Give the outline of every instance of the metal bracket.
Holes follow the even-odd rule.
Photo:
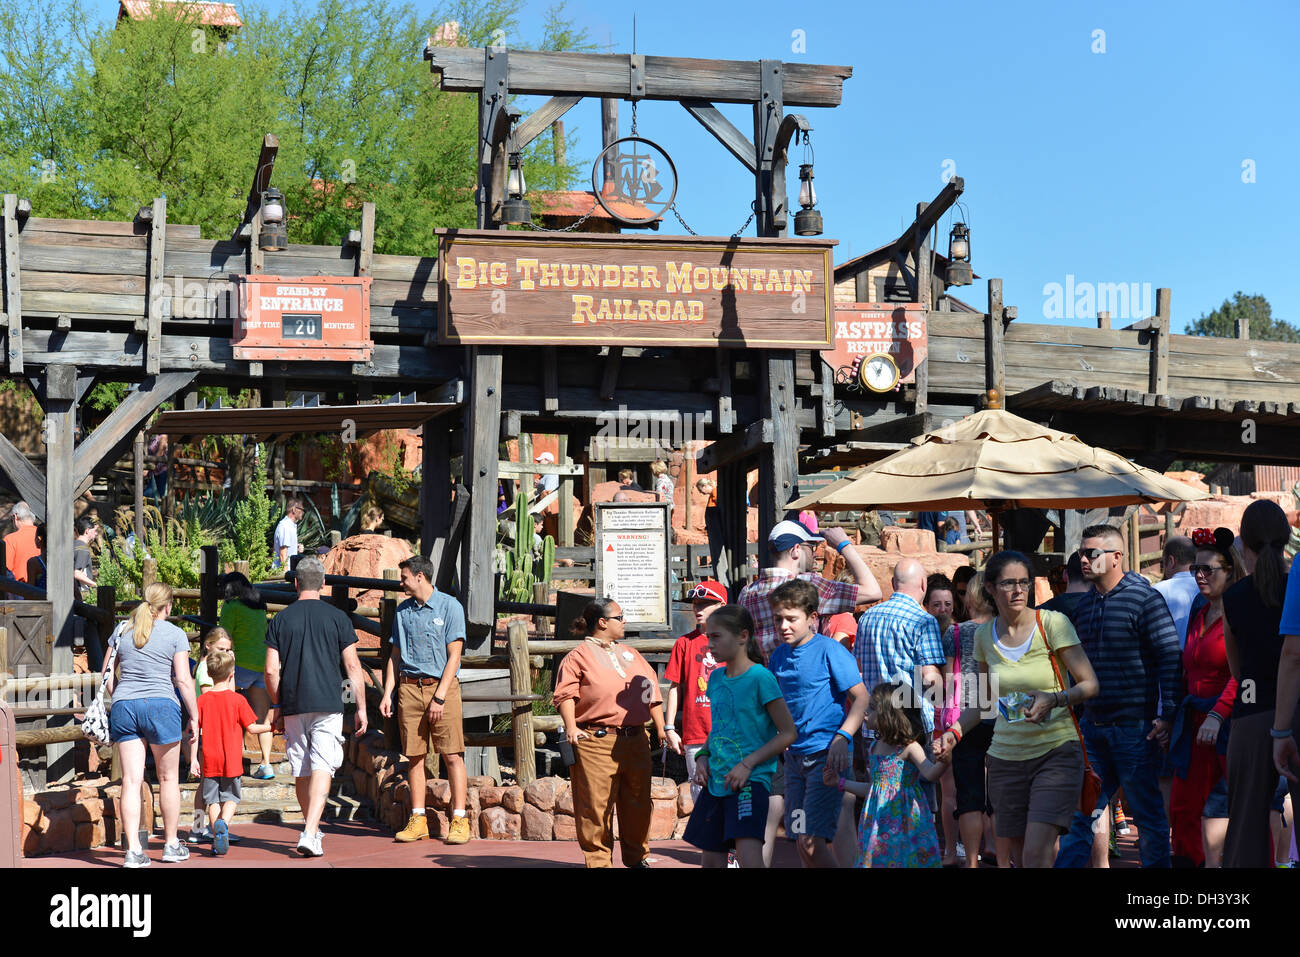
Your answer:
[[[629,55],[629,87],[628,96],[633,102],[645,98],[645,87],[644,54],[633,54]]]

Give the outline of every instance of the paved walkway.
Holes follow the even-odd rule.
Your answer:
[[[408,844],[394,843],[391,833],[370,821],[327,823],[323,828],[325,857],[316,859],[299,857],[294,851],[302,825],[262,823],[242,824],[235,829],[243,841],[232,846],[229,854],[220,858],[209,855],[209,845],[191,845],[191,858],[182,865],[161,864],[162,842],[159,836],[150,841],[148,852],[154,866],[165,869],[263,867],[329,868],[362,867],[374,868],[423,867],[518,868],[583,867],[582,853],[575,842],[474,841],[462,846],[448,846],[435,839]],[[122,864],[123,852],[113,847],[88,851],[26,859],[22,866],[38,868],[116,868]],[[654,868],[698,867],[699,852],[682,841],[652,842],[651,857]],[[1117,867],[1137,867],[1136,829],[1118,842],[1123,859],[1111,863]],[[798,858],[791,842],[779,841],[775,867],[798,868]],[[621,862],[616,848],[615,863]]]

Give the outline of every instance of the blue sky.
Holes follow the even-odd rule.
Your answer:
[[[637,51],[646,54],[749,60],[766,57],[854,67],[839,108],[805,110],[814,127],[817,183],[826,236],[839,240],[836,263],[893,240],[918,203],[942,189],[945,163],[965,180],[975,273],[1004,278],[1004,301],[1019,308],[1020,320],[1094,325],[1094,315],[1048,319],[1046,284],[1121,283],[1171,287],[1174,331],[1240,290],[1267,296],[1276,316],[1300,324],[1300,304],[1291,264],[1300,217],[1290,188],[1300,147],[1296,118],[1295,46],[1300,39],[1300,3],[1114,2],[957,2],[918,0],[905,4],[658,1],[639,5],[570,0],[567,14],[615,52],[632,51],[632,13],[637,12]],[[745,219],[754,190],[750,174],[676,104],[646,101],[639,109],[640,132],[667,147],[679,169],[678,209],[700,234],[728,235]],[[587,99],[567,115],[566,124],[581,139],[577,157],[590,162],[600,149],[599,101]],[[527,5],[520,38],[506,38],[510,47],[539,36],[547,1]],[[981,310],[986,304],[985,285],[981,281],[953,292]],[[722,106],[738,128],[753,129],[748,107]],[[805,50],[794,51],[794,31],[803,31]],[[626,133],[631,109],[624,103],[620,117]],[[946,252],[947,216],[938,241]],[[117,4],[100,3],[111,17]]]

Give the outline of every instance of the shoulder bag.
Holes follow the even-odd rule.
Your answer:
[[[99,694],[86,709],[82,723],[82,731],[85,738],[96,745],[103,746],[112,744],[109,726],[108,708],[106,704],[109,680],[115,668],[118,650],[123,626],[119,625],[110,638],[109,645],[109,656],[102,673]]]
[[[1080,794],[1078,810],[1091,818],[1096,808],[1102,789],[1102,780],[1092,767],[1089,760],[1086,744],[1073,709],[1066,704],[1066,708],[1075,726],[1082,752],[1084,768],[1084,778]],[[1036,622],[1038,631],[1042,633],[1044,643],[1047,647],[1048,655],[1060,691],[1066,691],[1061,671],[1056,661],[1056,655],[1048,642],[1041,616],[1041,610],[1036,610]]]

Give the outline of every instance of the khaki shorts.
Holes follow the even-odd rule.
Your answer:
[[[401,681],[398,693],[398,715],[403,753],[409,758],[422,757],[428,752],[430,743],[437,754],[457,754],[465,752],[460,684],[454,678],[447,693],[441,719],[431,726],[427,714],[437,688],[436,682],[425,685]]]
[[[986,755],[989,799],[994,810],[996,836],[1002,838],[1023,838],[1028,821],[1055,826],[1063,834],[1070,829],[1078,804],[1084,776],[1082,752],[1079,741],[1070,741],[1037,758],[1024,761],[1009,761]]]

